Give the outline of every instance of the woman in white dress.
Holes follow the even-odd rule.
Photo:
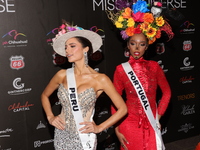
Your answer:
[[[57,72],[46,87],[41,96],[42,105],[45,111],[48,120],[51,125],[55,127],[54,145],[55,149],[60,150],[95,150],[97,143],[96,137],[96,133],[99,133],[113,125],[121,119],[127,113],[127,109],[125,104],[122,98],[115,89],[110,79],[105,74],[99,73],[94,70],[88,65],[87,60],[89,54],[95,52],[100,48],[102,44],[102,40],[100,36],[96,33],[92,31],[86,30],[81,29],[83,28],[70,26],[65,23],[61,27],[61,29],[59,33],[53,41],[53,47],[56,53],[68,58],[68,61],[73,63],[73,67],[67,70],[63,69]],[[93,121],[93,117],[95,105],[96,100],[102,92],[105,92],[109,97],[117,109],[117,112],[111,116],[105,121],[98,125]],[[61,101],[62,109],[60,115],[56,116],[53,114],[49,100],[49,96],[58,88],[58,96],[60,103]],[[69,85],[72,79],[75,79],[73,86],[76,91],[72,90],[71,86]],[[80,113],[81,118],[78,119],[76,113]]]

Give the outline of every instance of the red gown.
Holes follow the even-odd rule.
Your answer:
[[[128,109],[128,115],[119,126],[119,130],[125,137],[128,140],[129,144],[126,144],[128,150],[156,150],[155,133],[148,120],[135,90],[123,69],[122,65],[118,65],[115,70],[113,82],[116,89],[121,96],[124,89],[125,90],[126,96],[126,102]],[[142,58],[135,60],[131,55],[128,61],[130,64],[141,83],[142,84],[148,98],[154,117],[156,116],[156,94],[157,86],[160,86],[162,93],[162,97],[159,102],[157,109],[159,115],[163,115],[168,105],[171,96],[171,92],[170,88],[163,71],[157,62],[148,60],[145,60]],[[112,107],[111,110],[113,114],[116,110]]]

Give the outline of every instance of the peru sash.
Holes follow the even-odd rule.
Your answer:
[[[135,89],[138,96],[145,112],[148,119],[151,125],[155,132],[156,138],[156,140],[157,150],[165,150],[165,147],[162,140],[161,132],[159,127],[159,123],[157,115],[157,112],[156,115],[156,119],[155,119],[153,114],[147,97],[142,85],[133,70],[128,62],[124,63],[122,63],[123,69],[124,67],[125,72],[132,84]]]
[[[76,83],[74,75],[74,68],[70,68],[69,70],[68,68],[66,73],[67,75],[68,93],[69,93],[68,95],[70,102],[70,104],[74,118],[76,125],[78,133],[79,131],[79,136],[84,150],[91,150],[95,149],[96,145],[95,139],[96,141],[96,135],[94,133],[90,133],[84,134],[86,133],[80,133],[79,129],[84,126],[79,124],[80,122],[84,122],[82,115],[82,114],[78,101],[78,97]]]

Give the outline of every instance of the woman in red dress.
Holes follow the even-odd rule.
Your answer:
[[[108,16],[115,25],[121,32],[122,38],[127,41],[127,47],[129,51],[130,56],[128,62],[130,65],[133,72],[134,72],[141,84],[140,85],[144,90],[146,94],[148,105],[152,113],[151,117],[149,117],[149,113],[145,109],[142,104],[142,100],[138,97],[137,88],[133,86],[132,82],[125,71],[122,64],[118,65],[115,70],[113,79],[114,85],[118,93],[122,95],[124,90],[126,94],[126,103],[128,110],[128,114],[119,124],[115,129],[118,138],[121,144],[121,150],[163,150],[163,147],[158,148],[157,143],[156,132],[155,124],[148,120],[157,121],[158,126],[160,126],[158,121],[165,112],[168,106],[170,100],[171,94],[170,88],[163,71],[157,62],[149,60],[145,60],[143,56],[149,45],[153,43],[156,39],[161,37],[161,31],[165,31],[167,34],[170,40],[174,35],[169,25],[160,14],[162,11],[161,6],[163,5],[159,2],[154,2],[154,4],[151,8],[151,13],[149,7],[146,1],[140,0],[133,4],[126,1],[120,0],[116,0],[116,8],[118,8],[118,12],[108,12]],[[162,92],[162,96],[157,107],[156,98],[156,92],[158,85]],[[115,114],[115,109],[113,106],[111,110]]]
[[[136,150],[156,150],[155,132],[148,120],[146,115],[135,90],[131,82],[128,78],[121,64],[116,68],[113,81],[117,91],[122,95],[123,90],[125,90],[126,96],[126,103],[128,110],[128,114],[121,123],[115,130],[118,138],[121,144],[121,149]],[[129,62],[131,66],[141,83],[145,91],[149,101],[151,109],[153,113],[154,117],[156,117],[156,110],[157,110],[159,118],[163,115],[168,105],[170,99],[171,93],[170,88],[163,71],[157,62],[149,60],[144,60],[143,56],[148,46],[147,40],[143,33],[139,34],[135,34],[129,38],[127,45],[130,52],[130,57],[128,62]],[[156,94],[157,86],[159,86],[163,94],[158,106],[157,108],[156,104]],[[116,111],[112,106],[112,114]]]

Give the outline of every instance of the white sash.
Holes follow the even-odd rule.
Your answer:
[[[148,119],[151,125],[155,132],[156,138],[156,140],[157,150],[165,150],[165,148],[164,144],[162,140],[162,137],[161,132],[159,126],[159,122],[157,112],[156,113],[156,119],[155,119],[153,114],[147,97],[142,85],[133,70],[128,62],[124,63],[122,63],[122,65],[129,79],[134,87],[142,105]]]
[[[82,115],[82,114],[78,101],[78,96],[77,92],[76,83],[74,75],[74,68],[69,68],[71,69],[67,69],[67,77],[68,89],[70,104],[74,118],[76,125],[78,133],[79,131],[79,136],[84,150],[91,150],[95,149],[96,145],[96,134],[92,133],[86,133],[88,134],[82,133],[80,133],[79,129],[84,126],[79,124],[80,122],[84,122]]]

